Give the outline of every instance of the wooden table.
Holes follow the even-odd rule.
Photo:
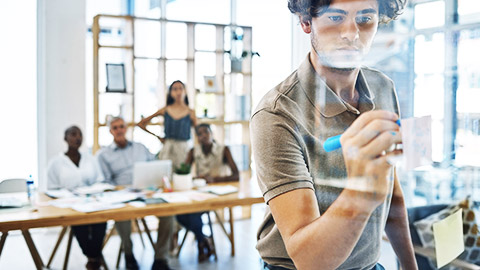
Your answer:
[[[232,256],[234,253],[234,241],[233,218],[232,207],[237,206],[247,206],[264,202],[263,198],[258,189],[251,181],[236,183],[227,183],[230,185],[234,185],[239,188],[239,192],[221,196],[203,201],[195,201],[187,203],[166,203],[150,205],[143,207],[133,207],[128,205],[124,208],[88,213],[84,213],[78,212],[69,208],[59,208],[52,206],[40,206],[33,210],[21,210],[17,212],[8,212],[4,214],[0,210],[0,230],[2,233],[0,240],[0,256],[9,231],[14,230],[21,230],[29,249],[37,269],[43,269],[44,265],[42,260],[29,233],[29,229],[34,228],[56,226],[65,226],[98,223],[110,220],[129,220],[137,218],[142,218],[146,216],[168,216],[229,208],[229,212],[230,233],[226,232],[232,245]]]

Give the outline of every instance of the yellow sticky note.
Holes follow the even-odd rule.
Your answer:
[[[440,221],[433,224],[433,230],[435,242],[435,247],[437,263],[437,267],[440,268],[444,266],[452,261],[460,255],[464,250],[463,232],[462,215],[462,211],[460,208],[458,211],[446,218]]]

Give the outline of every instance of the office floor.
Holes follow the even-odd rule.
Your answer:
[[[261,269],[259,255],[255,248],[257,229],[263,217],[264,205],[254,205],[252,209],[252,219],[235,221],[236,257],[230,257],[230,243],[218,225],[214,225],[214,234],[218,257],[218,261],[214,261],[213,256],[209,262],[197,263],[197,250],[193,235],[190,233],[180,254],[179,258],[170,258],[170,266],[175,269],[201,270],[226,269],[232,270]],[[0,269],[7,269],[26,270],[35,269],[30,254],[20,231],[14,231],[9,234],[0,259]],[[45,264],[46,264],[58,236],[60,228],[44,228],[32,230],[32,236]],[[146,248],[142,247],[139,235],[135,234],[131,236],[134,243],[134,253],[140,265],[142,270],[150,269],[153,261],[153,250],[150,244],[146,242]],[[115,269],[116,260],[120,241],[119,236],[113,235],[104,249],[104,253],[109,269]],[[86,260],[74,239],[69,261],[68,269],[76,270],[85,269]],[[397,270],[394,254],[390,246],[384,243],[382,247],[382,255],[380,262],[388,270]],[[52,263],[52,269],[62,269],[67,240],[64,239]],[[123,257],[120,264],[120,269],[124,269]],[[148,241],[146,237],[143,238]]]

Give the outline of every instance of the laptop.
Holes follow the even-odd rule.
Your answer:
[[[172,164],[171,160],[154,160],[156,161],[142,162],[137,162],[134,164],[133,177],[133,182],[132,187],[135,189],[141,189],[163,187],[162,179],[166,176],[170,181],[172,174]]]

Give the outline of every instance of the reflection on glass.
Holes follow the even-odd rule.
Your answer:
[[[166,28],[166,57],[170,59],[174,58],[179,59],[186,59],[187,55],[187,25],[182,23],[167,23]]]
[[[419,4],[415,5],[415,28],[422,29],[443,26],[445,23],[445,2],[443,1],[436,1],[424,3]]]

